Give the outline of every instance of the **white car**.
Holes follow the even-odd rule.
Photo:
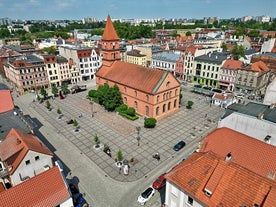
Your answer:
[[[143,205],[154,195],[155,191],[155,189],[151,186],[145,190],[138,198],[137,202],[139,205]]]

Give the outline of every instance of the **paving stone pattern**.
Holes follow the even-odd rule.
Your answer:
[[[30,106],[45,119],[43,120],[53,125],[59,134],[63,136],[77,147],[81,154],[84,154],[100,167],[106,175],[118,181],[127,182],[133,181],[145,176],[145,177],[161,163],[175,156],[177,152],[174,152],[172,148],[178,141],[183,140],[188,144],[193,142],[204,136],[214,129],[221,113],[222,109],[216,106],[211,106],[205,97],[187,91],[184,95],[179,112],[171,116],[157,122],[157,126],[153,129],[147,129],[143,127],[143,117],[133,122],[122,117],[113,112],[108,112],[96,103],[92,106],[86,98],[87,91],[75,94],[69,94],[63,101],[58,98],[49,100],[53,108],[50,112],[45,106],[45,103],[31,102]],[[119,149],[122,151],[124,159],[129,160],[134,157],[137,162],[130,165],[129,175],[124,175],[115,164],[114,160]],[[94,136],[97,134],[102,144],[106,144],[110,147],[112,156],[110,157],[100,149],[95,149]],[[80,128],[78,132],[74,132],[75,127],[71,124],[65,123],[69,119],[77,119]],[[137,138],[136,126],[141,126],[140,137],[140,146],[138,146]],[[192,109],[186,109],[185,105],[189,99],[195,102]],[[162,159],[158,161],[152,157],[158,151]],[[57,109],[60,108],[63,114],[62,118],[58,119]],[[207,122],[210,127],[208,130],[204,126]],[[192,137],[190,133],[194,133],[197,137]],[[207,119],[215,120],[209,123]],[[94,114],[92,118],[92,110]]]

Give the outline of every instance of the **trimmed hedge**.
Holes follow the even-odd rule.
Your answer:
[[[154,118],[146,118],[144,121],[144,127],[147,128],[154,128],[156,125],[157,120]]]

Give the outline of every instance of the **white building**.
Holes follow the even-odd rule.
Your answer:
[[[81,81],[91,80],[95,78],[95,74],[101,66],[102,64],[102,60],[98,49],[86,47],[72,46],[60,46],[59,49],[60,55],[68,59],[68,60],[71,59],[72,60],[74,65],[76,65],[76,68],[79,68],[79,73]]]

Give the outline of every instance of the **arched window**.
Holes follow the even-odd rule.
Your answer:
[[[134,101],[134,108],[137,109],[138,109],[138,105],[137,101]]]
[[[171,104],[171,102],[169,102],[168,105],[168,110],[170,110]]]
[[[127,88],[125,86],[124,88],[124,92],[127,92]]]
[[[175,96],[177,96],[178,90],[177,88],[175,91]]]
[[[124,102],[127,106],[127,99],[128,98],[124,97]]]
[[[166,87],[169,88],[170,87],[170,83],[169,80],[166,84]]]
[[[170,99],[172,96],[172,91],[170,91],[169,96]]]
[[[169,93],[166,93],[166,100],[168,100],[168,97]]]
[[[157,104],[159,101],[159,94],[157,97]]]
[[[164,92],[163,96],[163,100],[165,100],[166,94]]]
[[[177,100],[174,100],[174,108],[176,108],[176,106]]]
[[[136,98],[137,96],[137,91],[134,91],[135,95]]]
[[[149,116],[149,108],[150,107],[146,106],[146,116]]]
[[[156,116],[160,115],[159,114],[159,107],[157,107],[156,110]]]
[[[146,96],[146,100],[148,103],[149,99],[149,96],[147,94]]]
[[[163,107],[163,114],[166,110],[166,104],[164,104]]]

